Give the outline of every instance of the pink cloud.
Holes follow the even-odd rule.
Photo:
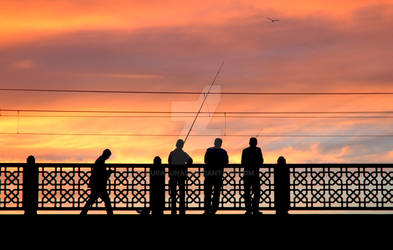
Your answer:
[[[24,60],[17,61],[11,64],[11,68],[16,69],[22,70],[29,69],[37,67],[37,64],[32,60],[28,59],[24,59]]]
[[[287,15],[278,25],[267,22],[263,13],[240,15],[216,23],[194,22],[185,27],[182,22],[170,25],[133,29],[72,29],[66,32],[53,34],[47,38],[15,45],[3,50],[0,60],[1,85],[6,87],[144,90],[186,90],[201,91],[210,81],[220,61],[224,59],[226,63],[217,83],[225,91],[391,91],[393,82],[391,45],[393,41],[390,34],[393,28],[392,5],[350,8],[345,19],[332,15]],[[3,136],[1,140],[1,158],[9,160],[25,159],[26,153],[35,152],[45,160],[67,161],[72,159],[87,160],[96,155],[96,150],[111,146],[117,154],[115,161],[150,162],[155,155],[160,155],[164,160],[178,138],[123,137],[119,138],[56,136]],[[262,136],[261,140],[268,162],[275,162],[279,155],[287,156],[289,162],[324,161],[332,162],[379,161],[378,155],[383,155],[382,161],[393,160],[388,152],[393,146],[389,139],[342,139],[266,138]],[[47,95],[6,93],[1,92],[2,108],[93,109],[118,110],[153,110],[170,111],[173,102],[198,102],[198,96],[146,96],[65,94]],[[391,110],[391,96],[372,97],[302,96],[291,97],[275,96],[222,96],[217,111],[230,111]],[[393,123],[390,119],[228,119],[227,130],[231,133],[257,134],[263,127],[263,133],[341,133],[356,134],[376,132],[389,133]],[[44,119],[22,118],[20,125],[24,131],[132,133],[179,133],[188,121],[173,121],[169,119],[94,119],[82,118],[68,119],[50,118]],[[239,162],[241,149],[247,146],[248,138],[226,137],[222,135],[225,146],[230,153],[231,162]],[[204,149],[212,144],[214,136],[203,138],[193,137],[187,147],[198,163],[202,161]],[[224,123],[223,119],[199,120],[206,128],[223,131]],[[0,129],[15,129],[17,119],[0,117]],[[31,69],[20,74],[16,69]],[[17,65],[10,71],[10,65]],[[198,133],[207,132],[202,129]]]

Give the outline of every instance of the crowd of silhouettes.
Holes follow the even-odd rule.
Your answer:
[[[223,184],[223,173],[229,162],[229,158],[226,150],[221,147],[223,142],[221,138],[216,138],[214,142],[214,146],[207,149],[204,158],[205,165],[204,170],[204,215],[214,215],[219,210],[220,196]],[[262,214],[259,210],[261,188],[260,179],[260,169],[263,165],[264,161],[261,148],[257,147],[258,143],[257,138],[252,137],[249,141],[249,146],[242,151],[241,160],[241,165],[244,169],[243,182],[244,180],[244,197],[246,209],[246,215],[258,215]],[[193,160],[183,149],[184,141],[180,139],[176,142],[176,147],[168,156],[170,206],[172,215],[176,215],[178,210],[180,215],[184,215],[186,210],[185,203],[186,185],[188,173],[188,168],[193,164]],[[91,170],[91,174],[88,185],[91,190],[89,198],[82,210],[80,215],[86,215],[93,204],[100,198],[104,201],[106,209],[108,215],[113,215],[113,210],[107,188],[108,179],[114,171],[107,169],[105,163],[110,157],[112,153],[109,149],[105,149],[102,154],[95,162]],[[150,202],[148,207],[138,212],[142,214],[162,215],[165,208],[165,169],[162,165],[161,157],[155,156],[150,172]],[[289,170],[286,164],[286,159],[280,155],[277,161],[277,165],[274,169],[274,202],[277,215],[288,215],[290,199],[289,180]],[[29,155],[23,175],[23,207],[26,215],[36,215],[38,207],[38,169],[35,165],[35,158]],[[177,205],[179,199],[179,207]]]

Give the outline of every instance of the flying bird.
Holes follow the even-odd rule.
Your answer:
[[[272,22],[272,23],[280,21],[279,19],[273,19],[268,17],[266,18]]]

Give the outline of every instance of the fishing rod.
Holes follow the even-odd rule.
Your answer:
[[[208,91],[204,94],[204,98],[198,111],[195,117],[187,134],[184,140],[184,144],[185,144],[189,136],[190,132],[191,132],[196,121],[200,113],[207,98],[211,90],[211,89],[215,83],[218,76],[219,75],[222,68],[224,64],[224,62],[223,60],[219,68],[214,77],[212,82],[209,87]]]

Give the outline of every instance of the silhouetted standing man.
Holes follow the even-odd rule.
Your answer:
[[[109,196],[106,188],[108,179],[113,171],[107,170],[105,165],[105,161],[111,156],[111,152],[109,149],[105,149],[100,157],[96,161],[94,167],[92,167],[90,181],[89,186],[91,189],[91,194],[89,199],[82,210],[81,215],[86,215],[88,211],[94,202],[99,198],[100,198],[104,201],[106,209],[108,215],[113,215],[113,211],[111,205]]]
[[[32,155],[27,158],[27,163],[24,169],[23,174],[23,206],[25,215],[37,215],[38,203],[38,169],[35,164],[35,159]]]
[[[244,168],[244,186],[245,196],[246,214],[251,214],[258,215],[262,213],[260,211],[259,213],[260,186],[259,169],[262,165],[264,161],[262,153],[261,148],[257,147],[257,139],[252,137],[249,142],[250,147],[243,150],[242,155],[241,164]],[[255,198],[251,199],[251,191],[254,195]]]
[[[175,215],[177,210],[176,206],[177,186],[179,187],[179,192],[180,200],[179,211],[181,215],[185,215],[185,187],[188,171],[187,167],[192,164],[192,159],[187,153],[183,151],[184,141],[179,139],[176,144],[176,149],[171,152],[168,158],[169,170],[170,182],[169,180],[171,203],[171,211],[172,215]]]
[[[290,181],[289,170],[286,164],[286,159],[282,156],[280,156],[277,161],[277,165],[274,169],[274,179],[275,193],[274,191],[275,196],[274,198],[275,202],[276,214],[279,215],[287,215],[288,213],[290,202],[290,192],[289,183]]]
[[[216,213],[218,209],[219,205],[219,201],[221,190],[223,183],[223,172],[225,167],[229,162],[227,151],[221,148],[222,144],[222,139],[216,138],[214,143],[214,147],[208,148],[205,154],[204,160],[206,164],[204,171],[205,180],[204,184],[205,206],[205,214],[207,215]],[[213,199],[212,196],[212,190],[214,186]]]
[[[154,163],[150,173],[150,209],[152,213],[152,215],[162,215],[165,205],[165,170],[162,166],[162,162],[160,156],[159,158],[158,156],[154,158]]]

